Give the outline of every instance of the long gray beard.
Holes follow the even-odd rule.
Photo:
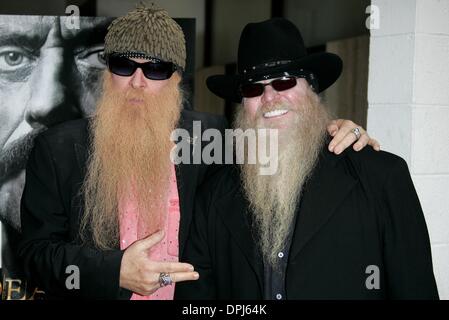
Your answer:
[[[259,175],[261,164],[242,164],[241,168],[243,187],[246,197],[249,201],[256,240],[264,261],[276,269],[278,265],[278,253],[285,249],[286,240],[293,225],[295,215],[300,199],[301,191],[315,166],[326,137],[326,127],[329,117],[325,109],[319,102],[318,97],[310,99],[309,103],[296,109],[296,114],[295,124],[285,132],[279,132],[279,146],[278,171],[273,175]],[[245,129],[250,128],[261,127],[260,121],[252,121],[248,120],[244,110],[237,115],[236,126]]]

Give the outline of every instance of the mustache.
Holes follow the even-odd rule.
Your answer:
[[[24,136],[12,142],[4,149],[0,155],[0,184],[6,181],[12,176],[25,169],[28,158],[34,146],[34,140],[39,134],[47,129],[46,127],[41,127],[43,128],[35,129],[28,133]]]
[[[137,88],[129,87],[125,92],[125,96],[126,98],[139,97],[147,97],[152,95],[144,91],[145,90],[141,88]]]

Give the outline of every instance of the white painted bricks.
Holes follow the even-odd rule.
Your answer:
[[[416,16],[416,32],[420,33],[437,34],[449,34],[449,0],[416,0],[417,8],[416,10],[418,14]],[[390,0],[390,2],[396,2],[391,0]]]
[[[449,15],[449,0],[372,0],[372,4],[378,7],[380,11],[380,28],[377,30],[372,30],[371,36],[393,35],[410,33],[449,34],[449,25],[447,22]],[[405,5],[405,1],[409,2]]]
[[[412,122],[412,111],[409,105],[389,105],[384,104],[380,105],[376,105],[368,109],[368,127],[370,135],[374,137],[380,142],[382,150],[388,151],[396,154],[400,156],[410,163],[411,157],[411,136],[412,132],[411,128]]]
[[[415,68],[414,97],[413,102],[423,104],[449,105],[449,34],[442,35],[417,34],[415,40],[415,55],[414,60]],[[449,25],[449,15],[446,17],[447,25]]]
[[[376,37],[371,36],[370,47],[369,67],[368,100],[370,104],[387,103],[412,103],[414,64],[414,36],[410,34],[405,35],[400,35]]]
[[[368,95],[368,129],[371,135],[379,139],[383,149],[402,156],[408,163],[412,176],[426,219],[432,246],[434,270],[441,299],[449,299],[449,0],[373,0],[372,4],[378,6],[380,11],[380,30],[371,30]]]
[[[414,174],[445,174],[449,175],[449,106],[437,106],[421,105],[412,109],[412,136],[411,169]],[[449,188],[447,188],[447,195],[449,198]],[[449,90],[449,82],[446,90]]]
[[[416,190],[419,195],[422,208],[424,212],[430,236],[431,243],[436,244],[447,244],[447,240],[449,239],[449,229],[447,223],[445,223],[449,217],[449,175],[434,176],[424,175],[412,175],[412,177]],[[449,271],[449,262],[447,265]]]
[[[415,29],[416,21],[416,0],[372,0],[372,5],[378,6],[380,13],[380,28],[377,30],[371,30],[371,35],[375,37],[387,35],[389,36],[393,35],[413,33]]]
[[[433,265],[434,271],[439,293],[440,299],[449,300],[449,274],[448,270],[449,264],[449,245],[445,244],[445,245],[432,245]]]

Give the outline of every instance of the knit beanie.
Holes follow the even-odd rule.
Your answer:
[[[133,10],[124,16],[116,19],[110,24],[105,40],[105,56],[114,53],[118,53],[129,58],[140,58],[149,59],[154,58],[173,63],[181,68],[185,71],[186,57],[186,49],[184,33],[181,28],[168,14],[166,10],[156,7],[153,3],[149,8],[143,2]]]

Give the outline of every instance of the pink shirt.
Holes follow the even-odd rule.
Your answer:
[[[164,239],[153,247],[149,253],[149,259],[159,261],[178,262],[179,242],[178,235],[180,219],[179,198],[175,170],[173,165],[171,170],[170,187],[167,206],[168,212],[164,227],[165,235]],[[123,250],[137,240],[139,232],[138,217],[135,200],[132,195],[128,195],[119,203],[120,219],[120,248]],[[174,296],[175,283],[159,289],[150,296],[142,296],[134,293],[130,300],[172,300]]]

